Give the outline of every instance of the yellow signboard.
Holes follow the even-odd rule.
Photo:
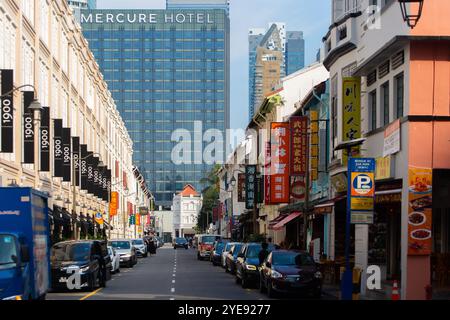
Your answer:
[[[374,204],[374,198],[372,197],[352,197],[351,200],[351,210],[373,210]]]
[[[391,156],[389,155],[390,156],[376,158],[376,163],[375,180],[379,180],[391,178]]]
[[[344,77],[343,82],[343,141],[347,141],[361,138],[361,81],[360,77]],[[352,148],[352,157],[360,157],[359,147]],[[345,151],[343,151],[343,164],[347,165],[347,155]]]

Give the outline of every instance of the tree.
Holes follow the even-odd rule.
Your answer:
[[[202,190],[203,200],[203,205],[198,217],[197,222],[197,227],[204,232],[208,229],[208,225],[212,220],[212,215],[213,209],[219,202],[219,181],[218,172],[222,166],[216,164],[211,170],[205,177],[200,180],[200,183],[206,187]]]

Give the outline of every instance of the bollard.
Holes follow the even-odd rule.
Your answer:
[[[356,267],[353,270],[353,274],[352,281],[353,285],[352,300],[359,300],[360,298],[361,277],[361,269]]]

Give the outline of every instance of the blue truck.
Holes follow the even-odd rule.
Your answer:
[[[21,187],[0,187],[0,300],[15,300],[44,299],[50,285],[50,236],[48,218],[48,195],[31,188]]]

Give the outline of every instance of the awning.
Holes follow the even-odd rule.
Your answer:
[[[276,225],[279,222],[284,219],[287,215],[288,214],[281,214],[279,215],[274,219],[270,221],[269,222],[269,229],[272,226]]]
[[[318,205],[314,206],[314,214],[328,214],[332,213],[333,205],[334,207],[335,203],[341,200],[346,198],[346,196],[341,196],[334,198],[323,203]]]
[[[271,228],[274,230],[278,230],[282,229],[285,225],[294,219],[298,217],[303,213],[301,212],[294,212],[287,216],[282,220],[276,224]]]

